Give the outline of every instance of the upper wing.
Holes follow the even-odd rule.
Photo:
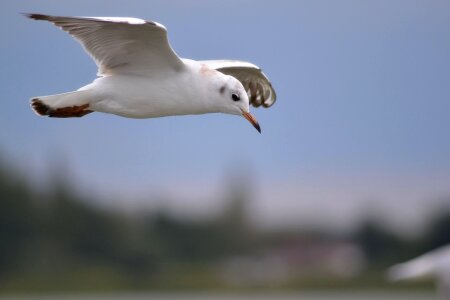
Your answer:
[[[27,17],[37,20],[46,20],[51,22],[73,36],[94,59],[99,69],[99,75],[106,75],[116,73],[130,73],[149,72],[166,69],[180,69],[185,65],[172,49],[167,38],[167,32],[164,26],[155,22],[146,21],[134,18],[100,17],[67,17],[51,16],[39,14],[26,14]]]
[[[262,106],[267,108],[273,105],[276,100],[276,94],[269,80],[259,67],[253,64],[246,62],[234,60],[208,60],[199,62],[205,64],[209,67],[225,74],[233,76],[241,82],[247,92],[249,98],[250,104],[256,107]]]

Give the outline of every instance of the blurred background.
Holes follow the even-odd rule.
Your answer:
[[[142,291],[271,291],[284,292],[363,291],[367,297],[372,291],[425,293],[424,300],[433,296],[432,282],[388,284],[384,275],[387,267],[450,243],[450,1],[355,1],[90,1],[3,1],[0,5],[0,97],[3,105],[0,111],[0,294]],[[271,109],[253,109],[263,129],[260,136],[244,119],[220,114],[135,120],[103,114],[92,114],[80,119],[38,118],[29,108],[30,97],[72,91],[94,80],[97,67],[72,38],[48,23],[29,20],[19,14],[23,12],[76,16],[131,16],[156,21],[167,26],[172,46],[180,56],[195,59],[239,59],[258,64],[271,79],[279,100]]]

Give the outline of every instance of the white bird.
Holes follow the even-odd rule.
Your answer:
[[[450,245],[447,245],[422,255],[409,261],[392,266],[388,271],[388,278],[392,281],[415,280],[430,278],[432,278],[436,280],[438,291],[441,295],[450,299]]]
[[[260,133],[261,131],[258,121],[249,113],[249,105],[269,107],[276,101],[276,94],[270,82],[260,68],[248,62],[233,60],[216,60],[196,61],[178,57],[169,44],[166,28],[160,24],[135,18],[103,17],[65,17],[36,14],[26,14],[31,19],[49,21],[72,35],[95,61],[98,67],[98,78],[91,83],[72,92],[48,96],[34,97],[31,101],[32,107],[38,115],[53,117],[81,117],[94,111],[108,113],[130,118],[150,118],[175,115],[214,113],[224,113],[244,116]]]

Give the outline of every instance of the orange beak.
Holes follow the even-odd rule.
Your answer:
[[[255,128],[259,133],[261,133],[261,129],[259,124],[255,117],[249,113],[247,112],[243,112],[243,117],[247,119]]]

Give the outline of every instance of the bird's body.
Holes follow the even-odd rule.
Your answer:
[[[210,94],[216,90],[217,82],[221,80],[226,80],[225,75],[215,70],[204,71],[206,67],[195,61],[185,60],[187,66],[181,71],[175,71],[147,76],[141,75],[114,75],[98,78],[93,83],[82,88],[82,90],[90,90],[93,94],[93,98],[90,103],[90,108],[95,111],[115,114],[120,116],[132,118],[149,118],[176,115],[198,114],[219,112],[223,112],[220,106],[220,101],[211,101]],[[172,80],[165,80],[168,76]]]
[[[94,111],[114,114],[131,118],[149,118],[178,115],[213,113],[225,113],[245,116],[260,132],[258,122],[249,112],[249,105],[269,107],[275,102],[276,95],[268,79],[257,66],[246,62],[227,60],[197,61],[179,58],[171,48],[167,39],[165,27],[157,23],[133,18],[59,17],[36,14],[29,14],[30,18],[50,21],[73,36],[79,41],[96,62],[99,68],[99,77],[91,83],[73,92],[32,98],[32,107],[38,114],[53,117],[80,117]]]
[[[414,280],[429,279],[435,279],[438,290],[442,296],[446,297],[446,299],[450,299],[450,245],[447,245],[422,255],[409,261],[392,266],[388,272],[388,278],[392,281]]]

